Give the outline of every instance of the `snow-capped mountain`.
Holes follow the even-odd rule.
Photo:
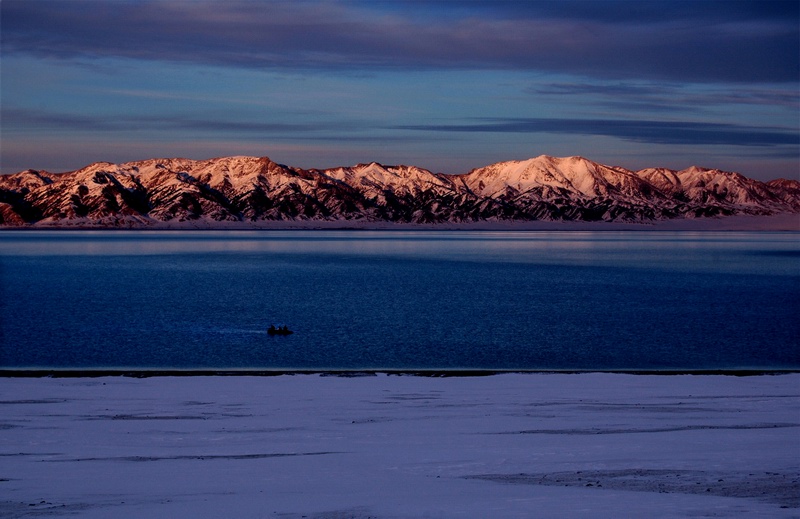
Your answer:
[[[633,172],[621,168],[602,165],[580,157],[557,158],[546,155],[524,161],[503,162],[475,170],[461,178],[468,189],[479,196],[502,200],[539,219],[616,220],[623,219],[632,220],[660,218],[670,216],[675,204],[671,203],[670,198]]]
[[[536,220],[633,221],[738,214],[769,214],[800,211],[800,181],[781,179],[764,183],[730,172],[694,167],[680,171],[654,167],[636,172],[619,167],[603,165],[581,157],[558,158],[546,156],[489,165],[462,175],[437,174],[414,166],[385,166],[375,162],[324,170],[306,170],[278,164],[265,157],[238,156],[205,160],[155,159],[117,164],[98,162],[76,171],[58,174],[31,170],[0,176],[0,225],[133,227],[182,222],[199,223],[292,220],[330,221],[347,220],[431,223],[494,220]]]

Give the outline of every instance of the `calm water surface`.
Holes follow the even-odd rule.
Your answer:
[[[452,368],[521,369],[671,369],[800,368],[800,235],[796,233],[585,232],[291,231],[162,232],[157,231],[0,232],[0,366],[50,368],[277,368],[281,369]],[[271,324],[286,324],[296,333],[287,337],[269,337],[265,329]]]

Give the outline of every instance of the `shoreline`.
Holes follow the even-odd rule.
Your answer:
[[[483,231],[487,232],[526,231],[584,232],[589,231],[616,231],[721,232],[725,231],[740,232],[800,232],[800,213],[782,213],[773,215],[736,215],[721,217],[682,218],[634,222],[540,221],[487,221],[456,223],[431,223],[427,224],[413,223],[338,220],[334,221],[312,220],[250,221],[221,222],[205,220],[151,223],[127,227],[74,223],[60,224],[33,224],[22,226],[0,226],[0,231],[194,231],[301,231],[305,230],[360,231]]]
[[[182,369],[164,368],[142,369],[110,369],[106,368],[90,369],[76,369],[0,368],[0,378],[95,378],[112,377],[135,378],[190,377],[268,377],[316,375],[324,377],[339,377],[346,378],[388,376],[401,376],[425,378],[470,378],[506,375],[578,375],[601,374],[645,376],[718,376],[747,377],[788,375],[800,373],[800,368],[779,368],[771,369],[749,368],[701,369],[622,369],[618,370],[586,369],[285,369],[241,368],[219,369],[212,368],[204,369]]]

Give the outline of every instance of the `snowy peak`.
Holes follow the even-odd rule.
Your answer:
[[[396,166],[385,166],[376,162],[361,164],[351,167],[345,167],[326,170],[321,172],[328,177],[356,187],[360,186],[373,196],[378,196],[383,192],[389,191],[397,195],[407,195],[434,188],[450,189],[449,183],[427,170],[411,166],[400,165]]]
[[[673,193],[681,189],[682,184],[681,180],[676,171],[665,168],[648,168],[636,172],[636,175],[645,180],[655,187],[664,192],[669,193]]]
[[[620,167],[604,165],[578,156],[561,158],[543,155],[525,160],[501,162],[476,169],[464,175],[435,174],[426,169],[404,165],[388,166],[373,162],[323,170],[309,170],[277,164],[267,157],[232,156],[203,160],[164,158],[122,163],[97,162],[76,171],[56,174],[31,170],[0,177],[0,225],[24,225],[141,226],[164,222],[194,222],[200,226],[222,221],[237,222],[281,220],[351,220],[430,223],[493,220],[572,220],[637,221],[670,218],[787,212],[800,212],[800,183],[789,179],[762,183],[736,173],[694,166],[680,171],[663,168],[650,168],[635,172]]]
[[[796,200],[764,183],[753,180],[734,172],[727,172],[722,170],[693,166],[680,171],[676,171],[659,168],[645,169],[636,174],[646,179],[660,190],[680,200],[689,201],[699,204],[718,204],[749,208],[756,213],[763,213],[765,208],[784,206],[793,208],[796,204]]]
[[[52,175],[44,171],[37,171],[29,169],[14,175],[8,175],[4,178],[0,175],[0,181],[5,180],[4,185],[8,187],[12,187],[17,190],[31,190],[53,183]]]
[[[483,196],[515,196],[519,195],[542,196],[549,196],[555,193],[586,198],[625,196],[641,190],[649,191],[645,181],[626,169],[602,165],[581,157],[559,158],[543,155],[529,160],[502,162],[474,170],[464,177],[465,183],[472,191]]]

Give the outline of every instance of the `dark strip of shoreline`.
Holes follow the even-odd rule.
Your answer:
[[[302,369],[156,369],[0,369],[0,378],[88,378],[111,377],[145,378],[158,377],[212,377],[244,376],[267,377],[290,375],[313,375],[343,377],[359,377],[376,376],[380,374],[399,376],[434,377],[482,377],[505,374],[579,374],[598,373],[665,376],[686,375],[707,376],[711,375],[744,377],[749,376],[780,375],[800,373],[800,369],[696,369],[626,370],[595,370],[517,369],[503,370],[459,369],[446,370],[438,369],[370,369],[360,370]]]

